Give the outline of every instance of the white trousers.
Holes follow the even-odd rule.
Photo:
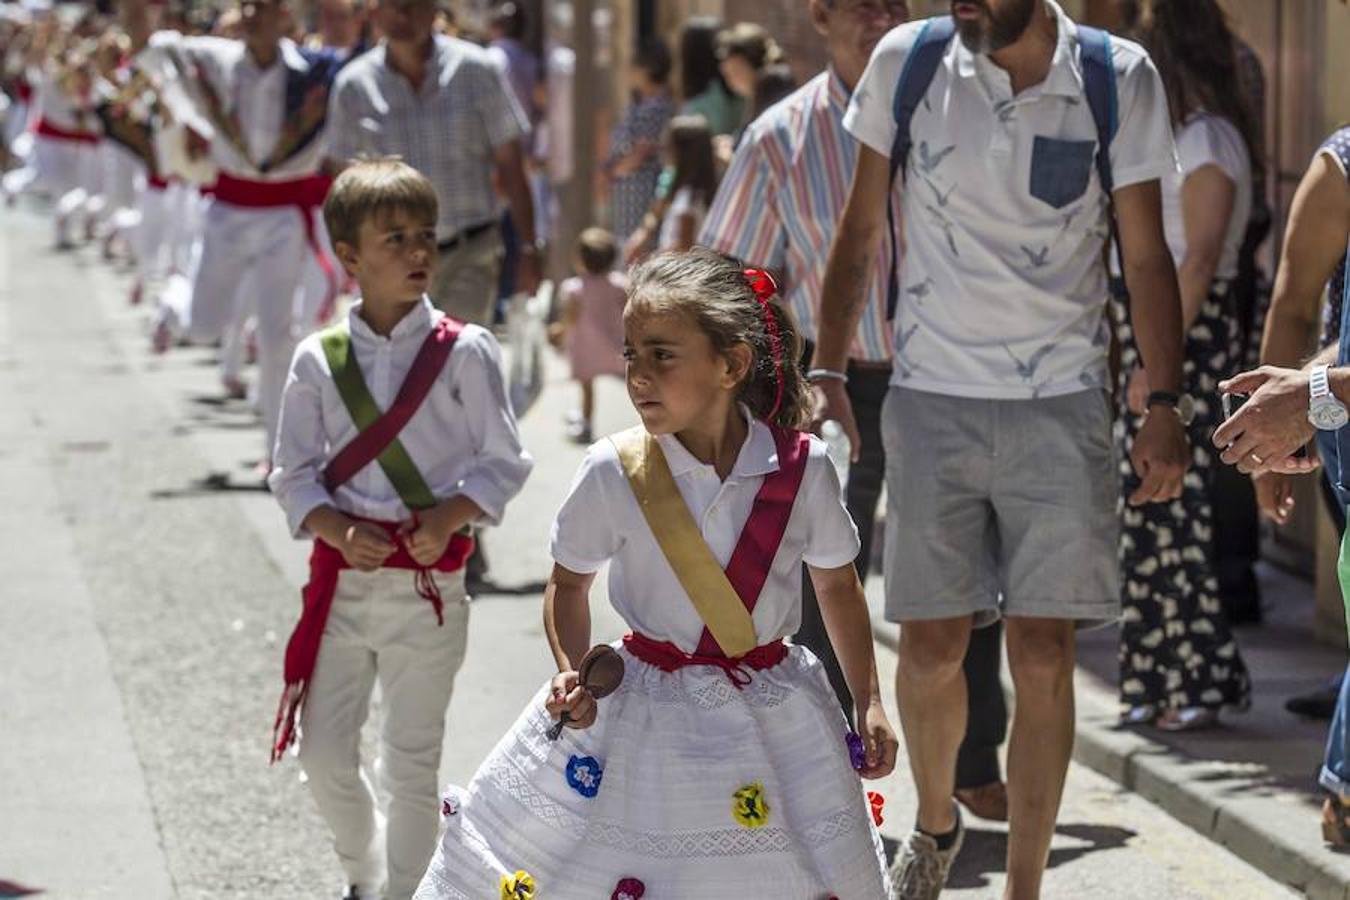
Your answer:
[[[434,575],[444,600],[444,626],[437,627],[432,605],[414,591],[412,571],[387,569],[370,573],[348,570],[342,572],[300,718],[299,758],[315,801],[334,835],[334,846],[348,882],[377,897],[387,877],[386,900],[409,900],[433,855],[439,828],[439,768],[446,715],[455,676],[464,658],[469,613],[462,572]],[[371,780],[362,768],[359,753],[360,732],[368,714],[372,690],[377,680],[381,690],[382,717],[378,755]]]
[[[248,311],[256,310],[259,372],[256,398],[266,431],[266,452],[269,459],[274,445],[284,379],[297,341],[294,331],[293,300],[308,250],[302,213],[294,207],[242,208],[213,199],[206,213],[202,247],[193,284],[188,336],[196,342],[211,342],[226,336],[230,324],[242,322]]]

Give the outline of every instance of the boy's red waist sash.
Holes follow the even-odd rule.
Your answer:
[[[313,672],[341,572],[350,567],[340,551],[320,539],[315,539],[310,559],[310,577],[302,591],[302,614],[287,643],[284,666],[285,685],[274,724],[271,761],[276,762],[294,740],[296,719]],[[358,521],[376,525],[386,530],[396,545],[396,551],[383,563],[383,568],[412,570],[416,592],[431,604],[439,625],[443,624],[443,600],[430,572],[453,572],[462,569],[473,548],[473,539],[459,532],[453,535],[443,556],[431,566],[422,566],[411,557],[398,534],[398,524],[352,516]]]
[[[218,175],[213,194],[215,199],[238,207],[258,209],[293,206],[299,210],[304,224],[307,243],[325,277],[327,288],[321,307],[320,322],[331,314],[338,290],[338,279],[336,266],[319,240],[315,222],[315,213],[323,204],[334,178],[321,173],[283,181],[266,181],[241,178],[222,171]]]
[[[54,124],[48,119],[40,116],[34,128],[34,133],[48,138],[82,143],[97,144],[101,137],[96,133],[63,128]]]
[[[740,689],[749,684],[753,678],[746,670],[762,671],[776,666],[787,657],[789,651],[781,639],[757,647],[740,657],[730,658],[718,652],[706,654],[702,653],[689,654],[671,642],[659,641],[640,633],[630,633],[623,637],[624,645],[633,656],[665,672],[671,672],[691,666],[707,666],[721,668],[733,685]]]
[[[242,178],[220,171],[215,187],[215,197],[223,202],[247,208],[271,208],[293,206],[308,210],[321,207],[332,180],[319,174],[288,180],[267,181]]]

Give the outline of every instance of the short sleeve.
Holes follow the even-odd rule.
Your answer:
[[[889,157],[895,138],[894,97],[907,57],[924,22],[913,22],[893,29],[879,43],[853,93],[843,123],[846,130],[869,148]]]
[[[1319,155],[1323,154],[1329,157],[1340,169],[1342,173],[1350,177],[1350,126],[1339,130],[1326,140],[1318,150]]]
[[[826,454],[825,445],[813,437],[802,491],[811,511],[809,537],[802,555],[803,561],[812,566],[823,569],[837,568],[855,561],[861,546],[856,526],[846,508],[842,488],[834,467]]]
[[[617,482],[624,477],[613,445],[607,438],[591,446],[553,523],[550,539],[550,554],[556,563],[577,574],[593,574],[622,547],[622,538],[614,523],[615,488],[623,486]]]
[[[475,76],[477,106],[489,144],[495,149],[523,136],[528,132],[529,123],[508,83],[505,71],[493,64],[485,55],[478,64]]]
[[[1249,178],[1244,161],[1244,152],[1241,136],[1234,127],[1225,120],[1209,115],[1203,115],[1186,124],[1177,135],[1177,151],[1182,173],[1187,176],[1208,165],[1216,165],[1236,184]]]
[[[717,251],[781,273],[786,263],[785,228],[777,203],[779,181],[767,157],[767,142],[773,138],[753,124],[747,137],[736,150],[727,173],[721,181],[708,216],[704,220],[698,242]]]
[[[1177,171],[1178,166],[1167,97],[1159,74],[1145,52],[1136,44],[1118,39],[1114,42],[1114,61],[1117,71],[1118,102],[1121,113],[1117,131],[1110,147],[1110,159],[1115,189],[1162,178]]]

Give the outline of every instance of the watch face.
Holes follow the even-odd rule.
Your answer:
[[[1319,399],[1312,404],[1308,416],[1310,423],[1320,430],[1336,430],[1346,425],[1350,420],[1350,415],[1345,406],[1333,398],[1328,397]]]
[[[1188,394],[1184,394],[1179,397],[1176,407],[1176,411],[1180,420],[1183,425],[1190,425],[1194,418],[1195,414],[1195,402],[1192,396]]]

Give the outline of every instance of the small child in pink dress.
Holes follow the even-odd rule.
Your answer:
[[[626,281],[622,275],[611,270],[618,256],[614,236],[602,228],[588,228],[579,237],[575,262],[577,276],[567,280],[561,285],[562,317],[552,333],[555,344],[565,347],[571,367],[572,377],[581,386],[581,411],[570,414],[568,425],[569,437],[586,446],[592,442],[595,378],[605,375],[623,377],[625,373],[623,354],[623,312],[626,299]]]

